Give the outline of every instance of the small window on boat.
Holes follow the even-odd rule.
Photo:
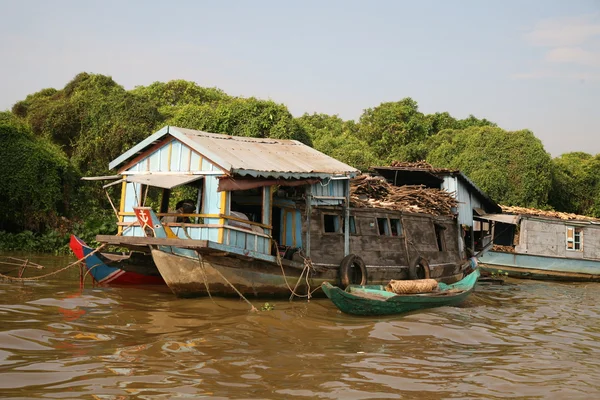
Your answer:
[[[390,235],[390,230],[388,220],[388,218],[377,218],[377,220],[379,235]]]
[[[567,250],[578,251],[582,251],[583,247],[583,229],[579,227],[569,227],[569,225],[566,229],[566,246]]]
[[[324,214],[323,218],[324,230],[325,233],[335,233],[340,232],[340,223],[341,219],[339,215]]]
[[[436,240],[439,252],[440,251],[445,251],[444,230],[447,228],[439,224],[435,223],[434,225]]]
[[[401,223],[399,219],[390,219],[391,233],[392,236],[401,236],[402,234],[402,228]]]

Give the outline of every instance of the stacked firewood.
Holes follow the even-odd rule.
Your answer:
[[[416,169],[427,170],[432,173],[457,172],[459,171],[445,168],[436,168],[427,162],[423,160],[415,162],[393,161],[392,160],[391,167],[406,169]]]
[[[556,218],[563,220],[575,220],[596,221],[600,221],[600,219],[587,216],[580,215],[555,211],[542,210],[522,207],[514,206],[509,206],[501,205],[503,213],[519,215],[526,215]]]
[[[416,185],[394,186],[390,184],[381,177],[362,175],[351,181],[351,205],[358,208],[366,207],[390,209],[418,213],[423,213],[435,215],[452,215],[451,207],[456,207],[457,202],[451,193],[438,189],[427,188],[422,185]]]

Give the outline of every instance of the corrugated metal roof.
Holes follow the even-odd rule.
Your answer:
[[[141,152],[168,133],[189,146],[225,171],[232,174],[254,176],[282,178],[305,178],[316,177],[325,178],[337,175],[357,175],[360,171],[295,140],[287,140],[230,136],[170,126],[162,129],[110,163],[111,168],[117,167]]]

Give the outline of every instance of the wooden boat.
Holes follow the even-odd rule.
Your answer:
[[[494,234],[494,247],[489,251],[480,257],[481,269],[492,274],[526,279],[579,282],[600,282],[600,243],[597,239],[600,235],[600,220],[585,216],[517,207],[502,207],[506,213],[484,215],[477,218],[492,222]]]
[[[463,226],[472,221],[472,207],[486,207],[485,199],[464,180],[448,176],[448,190],[417,188],[405,187],[411,196],[425,193],[433,198],[436,213],[410,204],[403,208],[390,205],[390,200],[371,202],[353,191],[351,181],[359,175],[360,171],[296,141],[231,136],[166,126],[111,162],[109,167],[118,171],[116,184],[121,184],[121,200],[118,212],[120,235],[97,235],[97,242],[148,252],[166,283],[176,296],[187,297],[210,295],[266,297],[295,295],[308,296],[325,281],[343,287],[352,284],[385,284],[391,279],[412,279],[429,277],[445,283],[455,283],[464,277],[466,254],[462,233]],[[174,192],[184,186],[192,210],[168,210]],[[360,182],[370,192],[374,185],[385,186],[384,191],[391,191],[393,185],[380,178],[363,178]],[[467,194],[459,203],[471,213],[459,214],[451,192]],[[154,209],[144,205],[148,192],[156,194],[152,201]],[[430,175],[432,185],[440,185],[443,179]],[[397,171],[398,181],[405,172]]]
[[[417,310],[436,307],[457,305],[463,301],[471,294],[480,275],[479,268],[474,271],[461,280],[453,284],[438,283],[438,290],[430,293],[412,294],[398,294],[387,291],[384,285],[350,285],[344,290],[325,282],[322,286],[323,291],[342,312],[350,314],[367,316],[399,314]]]
[[[164,280],[158,271],[150,255],[136,252],[130,252],[129,254],[115,253],[104,253],[98,252],[86,258],[84,262],[87,270],[97,284],[102,285],[165,285]],[[75,235],[71,235],[69,246],[78,259],[82,259],[95,250],[90,247],[82,240]]]

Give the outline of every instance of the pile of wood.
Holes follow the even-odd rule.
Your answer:
[[[391,166],[392,167],[400,168],[410,170],[426,170],[432,173],[447,173],[458,172],[458,170],[454,170],[445,168],[436,168],[427,162],[423,160],[415,162],[392,161]]]
[[[417,213],[422,213],[434,215],[452,215],[451,207],[456,207],[457,203],[456,199],[448,192],[438,189],[427,188],[422,185],[416,185],[394,186],[390,184],[381,177],[362,175],[351,181],[351,206],[359,208],[367,207],[389,209]]]
[[[515,248],[512,246],[494,245],[493,245],[491,250],[494,251],[502,252],[513,253],[515,252]]]
[[[515,206],[509,206],[501,205],[503,213],[519,215],[524,215],[539,216],[544,217],[555,218],[563,220],[576,220],[589,221],[600,222],[600,219],[592,217],[574,214],[555,211],[551,211],[528,208]]]

